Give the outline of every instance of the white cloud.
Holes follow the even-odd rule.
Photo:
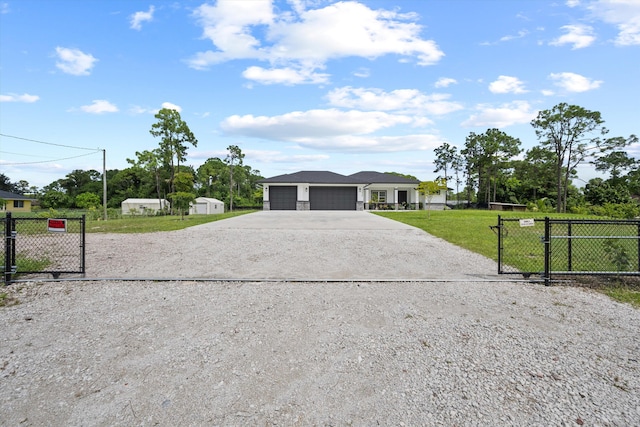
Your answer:
[[[143,22],[149,22],[153,20],[153,15],[156,8],[152,5],[147,12],[141,11],[136,12],[130,16],[130,28],[137,30],[141,30]]]
[[[597,38],[593,35],[593,28],[586,25],[577,24],[575,25],[566,25],[560,28],[567,33],[550,42],[551,45],[557,46],[561,46],[566,44],[570,44],[574,50],[590,46]]]
[[[65,48],[61,47],[56,47],[56,53],[58,58],[58,62],[56,62],[56,67],[68,74],[77,75],[89,75],[90,71],[98,60],[90,54],[86,54],[78,49]]]
[[[636,0],[598,0],[588,3],[586,6],[595,17],[609,24],[615,25],[619,32],[615,42],[619,46],[640,45],[640,2]]]
[[[389,92],[375,88],[354,88],[349,86],[334,89],[326,95],[330,104],[337,107],[350,108],[372,111],[393,111],[405,113],[427,113],[435,115],[441,115],[462,109],[462,105],[448,100],[451,96],[447,94],[435,94],[427,95],[415,89],[400,89]]]
[[[555,93],[554,91],[545,89],[546,90],[542,90],[541,92],[543,96],[551,96],[555,95]]]
[[[328,82],[328,74],[324,74],[316,73],[309,69],[303,69],[297,70],[290,67],[275,69],[266,69],[256,66],[251,66],[245,70],[242,74],[246,79],[265,84],[282,84],[286,85],[307,84],[318,84]]]
[[[342,151],[355,153],[390,152],[399,152],[419,150],[422,151],[430,151],[436,148],[442,144],[443,139],[437,135],[425,134],[410,134],[412,135],[390,136],[370,136],[348,135],[326,138],[310,138],[297,142],[301,147],[323,150]]]
[[[555,81],[555,85],[569,92],[583,92],[595,89],[597,89],[604,81],[593,80],[578,74],[569,72],[565,72],[561,73],[551,73],[549,76],[550,79]]]
[[[153,112],[153,111],[137,105],[130,107],[129,110],[128,110],[130,114],[135,114],[133,115],[149,113]]]
[[[244,75],[257,77],[256,81],[267,83],[282,83],[294,84],[326,81],[328,75],[318,74],[314,70],[324,69],[326,63],[333,59],[356,56],[372,59],[377,57],[392,54],[407,58],[414,58],[419,65],[430,65],[439,61],[444,54],[434,41],[420,38],[422,27],[414,22],[415,16],[386,10],[373,10],[362,4],[354,1],[338,2],[318,9],[308,9],[303,1],[295,1],[294,12],[274,12],[272,2],[229,1],[213,5],[205,4],[196,9],[194,15],[203,29],[203,36],[213,43],[217,49],[198,53],[186,62],[193,68],[206,69],[213,64],[236,59],[251,59],[270,62],[273,70],[266,70],[260,67],[249,67]],[[261,40],[253,33],[266,34]]]
[[[470,116],[467,120],[462,123],[462,126],[469,127],[477,127],[475,126],[502,128],[513,125],[528,123],[536,117],[538,111],[532,111],[528,102],[524,101],[515,101],[496,108],[486,104],[481,104],[475,107],[479,112]]]
[[[0,14],[7,14],[10,12],[9,3],[7,2],[3,2],[1,3],[0,4]]]
[[[493,93],[498,93],[502,94],[509,93],[520,94],[528,92],[524,87],[524,83],[515,77],[500,75],[497,80],[489,84],[489,90]]]
[[[33,103],[39,100],[40,96],[27,94],[26,93],[21,95],[17,94],[10,93],[5,95],[0,95],[0,102],[16,102],[29,103]]]
[[[84,112],[94,114],[98,114],[118,112],[119,111],[116,105],[113,104],[106,100],[93,100],[92,104],[79,107]]]
[[[370,77],[371,72],[370,69],[361,67],[357,70],[353,72],[353,74],[355,77],[362,78],[366,78]]]
[[[146,114],[153,114],[153,115],[157,114],[160,110],[159,108],[146,108],[138,105],[134,105],[129,108],[128,112],[133,115]],[[161,104],[161,108],[171,109],[181,113],[183,109],[179,106],[169,102],[165,102]],[[203,117],[207,117],[204,114]]]
[[[571,8],[572,8],[576,7],[580,5],[580,0],[567,0],[566,3],[567,6]]]
[[[160,105],[164,109],[169,109],[177,111],[178,113],[182,112],[182,108],[179,106],[175,104],[168,102],[164,102]]]
[[[293,163],[298,164],[308,162],[312,162],[310,163],[327,160],[331,157],[326,154],[286,154],[279,151],[255,150],[250,150],[243,151],[248,159],[254,159],[266,163]]]
[[[276,116],[233,115],[227,118],[222,122],[221,127],[224,131],[230,134],[247,136],[293,142],[300,142],[310,138],[320,138],[344,135],[367,134],[386,128],[401,124],[411,124],[414,119],[410,116],[389,114],[382,112],[342,111],[335,109],[298,111]]]
[[[457,84],[457,80],[452,78],[450,78],[442,77],[436,81],[434,85],[436,88],[447,87],[453,84]]]
[[[515,35],[509,35],[501,37],[500,40],[502,42],[510,41],[516,39],[523,38],[529,34],[530,33],[526,30],[521,30]]]
[[[221,123],[221,127],[227,134],[294,143],[300,147],[317,149],[356,152],[386,152],[416,150],[430,150],[441,144],[441,137],[424,134],[385,136],[371,135],[375,132],[391,128],[397,125],[410,125],[421,119],[405,115],[395,115],[377,111],[367,112],[352,110],[347,112],[329,108],[328,110],[314,110],[293,112],[277,116],[270,116],[237,115],[228,117]]]

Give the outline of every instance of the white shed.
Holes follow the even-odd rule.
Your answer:
[[[224,207],[224,202],[214,198],[198,197],[191,205],[189,210],[189,214],[219,214],[224,213],[225,205]]]
[[[150,199],[130,198],[125,200],[121,203],[122,213],[124,215],[154,215],[159,211],[170,208],[170,203],[165,199]]]

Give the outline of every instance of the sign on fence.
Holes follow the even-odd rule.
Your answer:
[[[63,233],[67,231],[67,220],[65,219],[48,219],[48,231],[50,232],[54,232]]]

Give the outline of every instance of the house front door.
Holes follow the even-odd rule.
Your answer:
[[[400,204],[403,204],[408,202],[408,193],[407,191],[399,190],[398,193],[398,201],[396,201]]]

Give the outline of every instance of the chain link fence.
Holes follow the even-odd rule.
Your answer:
[[[589,275],[640,276],[640,220],[589,220],[567,219],[526,219],[504,218],[499,216],[497,228],[499,274],[521,274],[527,277],[540,274],[546,281],[551,280],[551,275]]]
[[[4,284],[10,283],[14,275],[43,274],[50,274],[57,278],[62,274],[85,274],[85,216],[73,218],[33,218],[21,217],[13,218],[11,213],[7,213],[6,217],[1,220],[3,233],[5,240],[2,250],[2,258],[4,262]]]

